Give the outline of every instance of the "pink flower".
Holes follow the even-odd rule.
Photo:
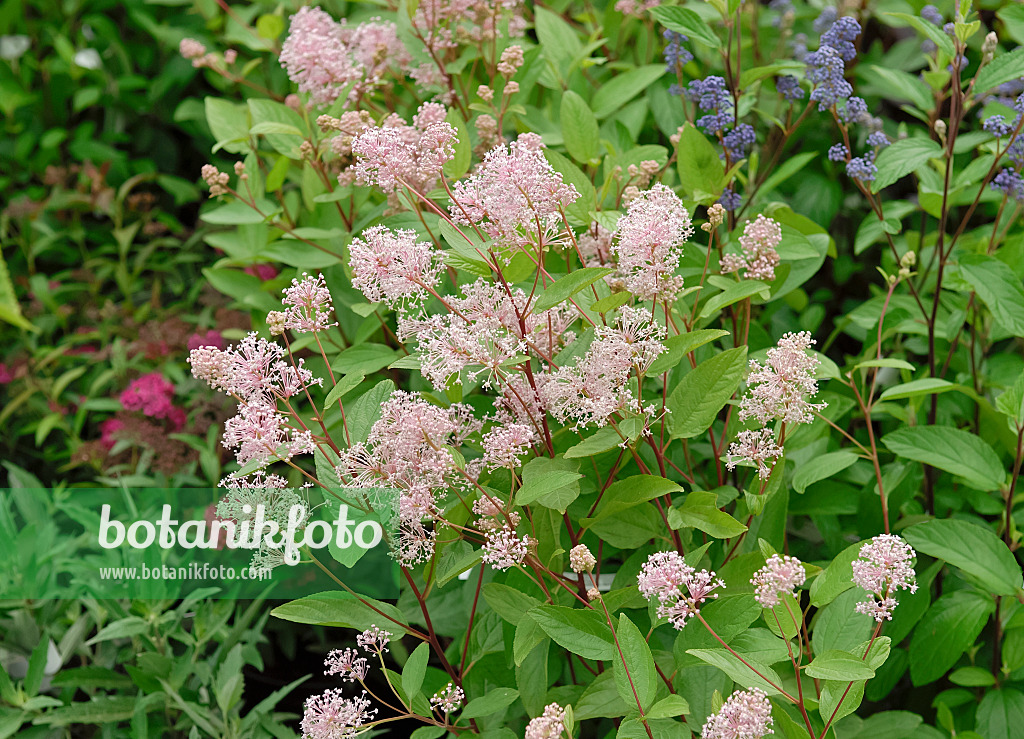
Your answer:
[[[368,662],[366,658],[357,656],[357,652],[350,648],[342,650],[332,650],[325,661],[326,670],[324,675],[340,675],[342,679],[351,682],[364,679],[368,671]]]
[[[869,599],[856,605],[856,612],[872,616],[876,621],[891,620],[893,611],[898,602],[892,597],[900,588],[914,593],[918,589],[913,563],[916,553],[901,537],[889,534],[883,534],[873,538],[860,549],[859,558],[852,563],[853,583],[869,593]]]
[[[729,470],[734,470],[738,461],[747,461],[755,464],[758,469],[758,475],[761,480],[767,480],[774,466],[770,467],[765,463],[769,459],[779,459],[783,454],[783,449],[776,444],[774,434],[770,428],[763,428],[756,430],[748,430],[739,432],[736,442],[731,443],[727,455],[727,466]]]
[[[747,221],[743,234],[739,240],[743,254],[725,254],[721,260],[721,269],[724,274],[745,269],[747,279],[771,281],[775,279],[775,267],[781,262],[777,249],[782,237],[781,229],[778,223],[760,214],[753,223]]]
[[[308,698],[305,704],[304,716],[301,722],[302,739],[348,739],[364,732],[361,728],[376,715],[377,709],[368,710],[371,704],[364,691],[361,696],[346,699],[340,689],[329,689],[322,694]]]
[[[739,414],[741,421],[753,417],[764,425],[776,419],[790,425],[813,422],[813,411],[823,409],[826,404],[810,404],[807,399],[817,393],[818,388],[814,373],[820,361],[806,351],[815,343],[808,332],[786,333],[776,347],[768,350],[766,364],[762,365],[755,360],[750,361],[750,372],[747,379],[748,393],[741,401]]]
[[[619,273],[627,289],[642,300],[673,300],[682,288],[683,278],[674,274],[679,262],[683,245],[693,233],[689,212],[670,188],[659,182],[630,203],[627,213],[619,220],[612,249],[618,260]]]
[[[283,291],[285,295],[282,302],[287,307],[284,318],[284,328],[298,332],[316,332],[325,330],[338,324],[330,322],[330,315],[333,309],[331,296],[322,273],[313,278],[304,272],[302,281],[293,278],[291,286]]]
[[[529,536],[518,538],[514,530],[507,525],[497,531],[487,532],[486,537],[486,542],[484,546],[483,561],[490,564],[494,569],[503,571],[522,563],[526,557],[531,540]]]
[[[430,703],[433,708],[446,715],[458,709],[465,699],[463,688],[454,686],[450,681],[446,687],[433,695],[430,700]]]
[[[559,739],[564,731],[565,710],[556,703],[550,703],[544,710],[542,715],[531,720],[528,725],[525,732],[525,739]]]
[[[454,145],[458,140],[455,129],[443,120],[444,114],[437,120],[438,104],[428,103],[421,107],[411,128],[395,115],[385,120],[382,126],[365,130],[352,141],[351,150],[359,158],[354,168],[356,182],[363,185],[375,185],[390,194],[403,187],[409,187],[424,194],[433,189],[442,173],[443,165],[454,156]]]
[[[393,633],[380,629],[374,624],[370,628],[364,631],[357,636],[357,643],[360,648],[377,654],[381,654],[388,651],[387,646]]]
[[[376,226],[366,230],[349,244],[350,264],[353,271],[352,285],[360,290],[370,302],[384,302],[392,308],[404,307],[408,303],[418,303],[427,297],[427,290],[435,287],[442,267],[441,256],[429,242],[417,242],[415,231],[402,229],[392,231],[384,226]]]
[[[14,381],[15,377],[11,368],[6,363],[0,363],[0,384],[8,384]]]
[[[123,429],[125,425],[124,421],[115,417],[104,420],[100,425],[101,438],[100,442],[108,451],[114,447],[117,441],[116,434]]]
[[[159,373],[148,373],[131,382],[127,389],[122,393],[119,399],[125,409],[131,411],[141,411],[148,417],[170,419],[178,431],[184,424],[184,411],[174,406],[172,400],[174,392],[174,386]]]
[[[772,729],[773,719],[771,713],[771,704],[764,692],[756,688],[734,692],[725,702],[719,711],[709,718],[702,731],[702,739],[760,739],[774,733]]]
[[[543,155],[543,145],[538,134],[525,133],[507,147],[501,145],[488,152],[481,164],[471,176],[456,183],[453,192],[453,201],[449,211],[454,222],[478,226],[502,246],[507,248],[529,244],[551,243],[563,229],[561,213],[578,198],[579,194],[572,185],[563,183],[562,175],[554,170]]]
[[[787,555],[781,557],[777,554],[773,554],[766,562],[765,566],[759,570],[750,581],[755,587],[755,598],[764,608],[772,608],[778,604],[780,595],[793,596],[798,587],[806,581],[806,572],[799,559]]]
[[[596,559],[589,549],[585,544],[580,544],[570,549],[570,566],[572,570],[578,574],[585,572],[592,572],[597,563]]]
[[[212,347],[223,350],[227,344],[219,331],[211,329],[204,333],[196,333],[191,336],[188,341],[187,348],[191,351],[205,346]]]
[[[638,586],[641,594],[649,601],[656,596],[659,603],[657,611],[658,617],[668,619],[674,628],[682,630],[688,619],[698,614],[700,606],[709,598],[717,598],[718,594],[712,592],[718,588],[725,588],[724,582],[716,577],[715,573],[707,570],[698,571],[686,564],[682,557],[676,552],[659,552],[651,555],[643,566],[638,577]]]
[[[503,425],[497,426],[484,434],[482,439],[484,450],[484,464],[488,469],[507,468],[511,469],[517,467],[521,464],[520,457],[529,452],[531,446],[536,440],[536,435],[531,425],[520,423],[510,423]]]

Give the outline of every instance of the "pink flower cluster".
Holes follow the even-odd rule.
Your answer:
[[[545,707],[542,715],[531,720],[527,726],[525,733],[525,739],[558,739],[562,736],[565,729],[565,722],[566,711],[556,703],[552,703]]]
[[[817,393],[818,388],[814,373],[820,361],[807,351],[815,343],[808,332],[786,333],[774,348],[768,350],[766,364],[762,365],[755,360],[751,360],[747,383],[749,387],[748,393],[741,401],[739,416],[743,420],[753,417],[764,425],[777,419],[791,425],[812,422],[814,417],[812,411],[824,408],[826,404],[810,404],[807,399]]]
[[[658,355],[666,350],[662,342],[666,334],[664,327],[652,321],[650,313],[642,309],[623,306],[617,314],[614,326],[600,326],[595,330],[594,339],[584,357],[575,365],[565,365],[547,375],[538,377],[538,391],[544,407],[562,424],[574,420],[578,428],[589,425],[604,426],[612,414],[619,411],[644,412],[629,385],[631,374],[644,374]]]
[[[682,246],[692,235],[693,229],[689,213],[672,190],[658,182],[630,203],[627,213],[619,220],[612,249],[617,259],[619,272],[625,288],[642,300],[674,300],[682,288],[683,278],[674,274],[682,253]]]
[[[357,680],[361,681],[365,678],[368,671],[368,660],[364,657],[359,657],[357,651],[350,648],[342,650],[332,650],[325,661],[326,670],[324,675],[339,675],[344,680],[351,682]]]
[[[288,308],[284,311],[283,327],[298,332],[316,332],[325,330],[338,324],[330,322],[330,315],[333,309],[331,296],[322,273],[312,277],[303,272],[303,280],[293,279],[290,287],[284,289],[284,297],[281,302]]]
[[[462,688],[454,685],[450,681],[446,687],[436,693],[431,697],[430,701],[431,707],[445,715],[452,713],[460,707],[465,699],[465,694]]]
[[[780,596],[794,596],[797,588],[806,581],[806,572],[800,560],[794,557],[775,554],[767,559],[765,566],[758,570],[750,581],[755,587],[755,598],[764,608],[771,608],[779,604]]]
[[[394,113],[385,119],[379,127],[371,127],[358,134],[352,141],[351,148],[358,160],[351,172],[343,172],[339,179],[344,185],[352,175],[359,185],[375,185],[390,194],[406,186],[424,195],[434,188],[442,174],[443,165],[454,157],[454,145],[458,140],[455,129],[445,121],[447,110],[438,103],[425,103],[418,111],[411,126]]]
[[[387,646],[390,642],[392,633],[385,630],[381,629],[374,624],[370,628],[365,630],[357,636],[357,643],[359,647],[369,652],[380,655],[388,651]]]
[[[741,269],[746,269],[746,279],[770,281],[775,279],[775,267],[781,262],[777,249],[782,237],[781,228],[777,222],[760,214],[754,222],[747,221],[743,234],[739,239],[742,254],[725,254],[721,260],[721,269],[723,273],[737,272]]]
[[[766,694],[758,688],[733,692],[722,706],[720,710],[709,718],[702,730],[702,739],[760,739],[774,732],[772,728],[773,721],[771,704]]]
[[[429,242],[417,242],[415,231],[402,229],[392,231],[384,226],[375,226],[366,230],[349,244],[350,263],[353,273],[352,285],[363,293],[370,302],[383,302],[392,308],[403,308],[410,304],[420,303],[436,285],[442,268],[441,255]]]
[[[574,187],[563,182],[562,175],[554,170],[544,156],[541,136],[525,132],[507,147],[501,145],[488,152],[483,161],[471,176],[455,183],[450,214],[455,222],[479,227],[501,246],[509,259],[515,250],[529,244],[548,244],[559,239],[563,228],[562,212],[580,196]]]
[[[304,707],[304,715],[300,725],[303,739],[349,739],[365,732],[364,726],[376,715],[378,709],[369,709],[371,702],[366,697],[365,690],[359,697],[345,698],[341,689],[328,689],[322,694],[308,698]]]
[[[382,83],[389,70],[393,70],[399,75],[412,59],[398,38],[396,25],[375,20],[351,28],[344,19],[340,24],[318,7],[303,7],[292,17],[288,35],[282,47],[280,61],[292,81],[298,84],[301,92],[308,93],[316,105],[330,105],[349,85],[348,102],[355,102],[363,95]]]
[[[422,37],[427,48],[435,51],[455,47],[460,42],[465,43],[496,39],[499,35],[506,35],[510,37],[521,36],[527,24],[522,14],[523,0],[420,0],[412,21],[415,29]],[[499,34],[498,23],[508,17],[508,34]]]
[[[532,541],[529,536],[517,537],[516,533],[510,526],[506,525],[500,529],[486,533],[486,539],[482,558],[485,563],[489,563],[496,570],[503,571],[520,564],[524,561]]]
[[[767,460],[780,458],[783,454],[783,448],[776,443],[773,431],[766,427],[755,430],[747,430],[739,432],[736,441],[730,444],[727,454],[727,467],[730,471],[734,470],[739,461],[746,461],[755,464],[758,470],[758,475],[761,480],[767,480],[771,473],[774,465],[768,467]]]
[[[715,573],[707,570],[698,571],[688,565],[678,553],[670,551],[651,554],[642,568],[638,578],[639,591],[648,601],[656,597],[659,604],[657,610],[658,617],[668,619],[675,629],[682,630],[688,619],[698,614],[701,605],[709,598],[717,598],[719,594],[712,592],[718,588],[725,588],[724,582],[716,577]]]
[[[859,553],[859,559],[852,563],[853,583],[869,593],[868,600],[858,603],[855,611],[871,616],[878,622],[892,619],[892,613],[899,602],[892,596],[900,589],[908,590],[912,593],[917,591],[916,574],[912,565],[917,553],[900,537],[889,534],[881,534],[862,546]]]
[[[122,392],[119,399],[125,410],[138,411],[149,417],[168,420],[174,431],[178,431],[185,426],[186,414],[182,408],[173,405],[174,385],[158,372],[146,374],[132,381],[126,390]]]

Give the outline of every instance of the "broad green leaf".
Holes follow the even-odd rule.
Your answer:
[[[810,603],[819,608],[831,602],[842,593],[853,587],[852,578],[852,562],[858,558],[859,552],[865,542],[859,542],[849,546],[833,559],[831,563],[812,581],[810,589]]]
[[[580,195],[567,209],[566,214],[575,225],[589,226],[592,220],[591,214],[597,207],[597,192],[590,178],[579,167],[566,157],[553,149],[549,148],[544,150],[544,155],[555,171],[562,175],[563,182],[573,186]]]
[[[1005,391],[996,398],[995,405],[996,409],[1006,415],[1018,425],[1024,425],[1024,373],[1022,373],[1012,387]]]
[[[472,145],[466,124],[456,107],[452,107],[448,111],[445,120],[457,131],[457,139],[453,146],[454,150],[454,157],[443,165],[443,173],[453,181],[459,179],[468,172],[472,158]]]
[[[253,125],[249,134],[264,134],[267,143],[277,152],[290,158],[301,158],[298,148],[307,134],[307,126],[301,115],[284,104],[271,100],[259,98],[250,98],[247,102]]]
[[[530,460],[524,467],[522,472],[523,484],[516,494],[516,501],[520,506],[536,503],[563,513],[568,505],[580,495],[579,479],[584,476],[578,471],[579,463],[559,458],[552,459],[541,457]]]
[[[955,56],[955,48],[952,39],[944,31],[933,24],[917,16],[904,13],[898,13],[886,12],[881,15],[889,16],[901,20],[915,28],[918,32],[923,34],[929,38],[943,53],[950,57]]]
[[[615,75],[601,85],[596,92],[591,102],[591,106],[595,116],[599,119],[604,119],[614,113],[635,97],[643,92],[665,73],[665,67],[662,63],[637,67]]]
[[[915,371],[918,367],[906,361],[892,358],[882,358],[884,359],[870,360],[858,363],[854,366],[854,370],[866,368],[890,368],[905,369],[911,371]]]
[[[827,650],[815,657],[811,663],[806,666],[805,671],[807,675],[820,679],[853,681],[874,678],[875,671],[864,661],[857,656],[846,651],[834,650]]]
[[[587,659],[607,661],[618,658],[612,634],[603,615],[594,610],[575,609],[561,606],[541,605],[529,611],[527,615],[535,621],[553,641],[571,652]]]
[[[635,549],[652,539],[657,539],[666,537],[663,519],[654,506],[646,503],[622,511],[615,515],[593,522],[589,519],[583,519],[584,523],[589,526],[590,531],[607,543],[617,548],[626,550]]]
[[[1024,47],[1018,47],[1014,50],[995,57],[979,71],[975,79],[974,92],[976,96],[998,86],[1024,76]]]
[[[802,494],[810,485],[835,475],[853,465],[859,458],[857,454],[851,451],[837,451],[809,459],[798,467],[792,481],[793,489]]]
[[[716,538],[723,539],[735,537],[747,530],[747,527],[728,514],[718,509],[717,496],[714,492],[698,492],[694,491],[687,496],[682,506],[670,509],[668,515],[668,523],[674,529],[685,527],[693,527]]]
[[[689,706],[686,700],[676,694],[670,694],[653,705],[647,713],[648,718],[653,719],[678,717],[689,713]]]
[[[482,589],[482,594],[487,604],[505,620],[514,625],[519,623],[523,616],[534,607],[540,604],[538,600],[510,586],[498,583],[486,583]]]
[[[508,707],[518,699],[520,693],[515,689],[504,687],[499,687],[490,691],[484,696],[471,700],[465,707],[460,714],[462,718],[469,719],[479,718],[492,715]]]
[[[770,289],[768,285],[762,282],[754,280],[743,280],[730,286],[723,291],[711,297],[705,304],[700,313],[700,318],[707,318],[716,314],[719,310],[751,297],[759,295],[762,300],[767,300],[770,294]]]
[[[690,123],[686,123],[680,133],[680,140],[677,146],[677,165],[681,186],[689,198],[704,203],[714,202],[721,194],[725,183],[724,163],[719,158],[718,153],[710,141]]]
[[[45,712],[35,719],[33,723],[53,726],[66,726],[75,724],[113,725],[132,718],[139,698],[135,696],[106,696],[104,697],[95,697],[90,700],[76,701],[69,705]]]
[[[1012,688],[1005,687],[1000,689],[987,691],[977,709],[976,718],[976,727],[979,734],[987,739],[1015,739],[1024,725],[1024,693]]]
[[[271,616],[295,623],[345,627],[363,631],[374,625],[393,633],[404,633],[404,615],[393,605],[362,596],[360,601],[345,592],[327,591],[289,602],[277,607],[271,612]]]
[[[943,560],[970,575],[989,592],[998,595],[1016,595],[1022,587],[1022,574],[1020,565],[1002,540],[987,528],[967,521],[952,519],[936,519],[912,526],[904,530],[903,536],[917,551]]]
[[[1024,337],[1024,285],[1009,266],[996,258],[985,255],[970,254],[962,256],[959,261],[961,274],[989,309],[1000,324],[1018,337]],[[1024,53],[1024,47],[1017,50]]]
[[[620,614],[617,632],[618,645],[623,655],[616,655],[613,661],[613,672],[619,695],[628,706],[636,706],[639,699],[641,710],[645,711],[655,702],[659,680],[651,651],[643,635],[625,614]],[[628,670],[628,676],[623,666],[623,660]]]
[[[365,379],[365,375],[357,372],[347,374],[338,380],[337,384],[329,392],[324,402],[323,410],[326,411],[336,402],[350,391],[354,389]]]
[[[718,48],[722,45],[719,37],[695,11],[677,6],[660,6],[651,9],[651,14],[663,25],[670,30],[675,31],[713,48]]]
[[[348,416],[347,423],[352,443],[366,442],[372,426],[381,416],[381,408],[395,390],[395,386],[392,380],[383,380],[358,398],[357,398],[348,410]]]
[[[615,271],[613,269],[605,268],[582,268],[574,271],[558,279],[540,294],[533,308],[534,312],[544,311],[552,308],[563,302],[575,294]]]
[[[935,601],[913,632],[909,649],[911,679],[915,686],[925,685],[941,678],[974,643],[995,607],[994,602],[989,596],[966,590],[960,590],[942,596]]]
[[[443,586],[457,576],[479,563],[482,557],[482,550],[476,549],[467,541],[459,540],[444,547],[438,560],[435,575],[438,586]]]
[[[878,401],[903,399],[930,394],[939,394],[956,388],[955,384],[940,378],[922,378],[888,388],[879,396]]]
[[[430,646],[424,642],[419,645],[410,655],[402,671],[402,689],[410,699],[420,691],[425,676],[430,654]]]
[[[593,434],[567,450],[563,456],[567,459],[583,458],[596,455],[613,449],[627,443],[632,446],[644,428],[643,420],[636,418],[628,418],[617,424],[617,429],[611,426],[603,427]]]
[[[672,392],[668,402],[669,415],[667,421],[672,438],[692,438],[706,431],[714,421],[718,414],[736,391],[745,373],[747,348],[743,346],[722,352],[701,363],[687,374]]]
[[[218,142],[218,146],[231,153],[244,153],[248,151],[249,113],[245,105],[237,104],[224,98],[214,97],[206,97],[205,102],[206,119],[214,138]]]
[[[586,163],[598,156],[600,151],[600,139],[597,119],[584,99],[576,92],[569,90],[562,94],[560,109],[560,123],[566,150],[577,162]]]
[[[697,657],[701,660],[716,667],[721,670],[735,682],[746,688],[759,688],[769,695],[779,695],[779,689],[775,686],[780,686],[782,682],[778,674],[770,667],[750,659],[741,660],[725,649],[691,649],[686,652]]]
[[[989,687],[995,684],[995,678],[991,672],[986,668],[975,666],[963,667],[953,671],[949,676],[949,679],[953,684],[965,687]]]
[[[365,375],[371,374],[387,367],[395,360],[397,353],[389,347],[382,344],[366,343],[344,349],[331,360],[331,366],[334,371],[349,374]]]
[[[890,451],[901,457],[928,464],[962,478],[970,486],[984,492],[998,490],[1005,481],[1005,471],[995,450],[979,437],[964,430],[942,426],[916,426],[901,428],[884,436],[881,441]]]
[[[871,192],[876,193],[924,165],[929,159],[942,157],[943,151],[939,144],[933,140],[920,137],[899,140],[882,150],[878,156],[876,163],[878,170],[875,180],[871,184]]]
[[[926,112],[931,110],[934,106],[934,101],[930,89],[920,78],[898,69],[876,65],[872,65],[871,68],[875,84],[885,90],[892,99],[901,99],[909,101],[922,111]]]
[[[606,670],[597,675],[588,685],[580,699],[574,705],[574,712],[576,720],[583,720],[595,718],[612,718],[623,717],[631,708],[620,698],[611,670]],[[635,710],[635,701],[632,706]]]
[[[728,331],[717,329],[702,329],[679,335],[670,337],[663,342],[667,349],[650,366],[647,373],[650,376],[658,375],[668,371],[680,363],[686,355],[703,345],[722,337],[728,335]]]
[[[614,482],[604,493],[593,517],[582,519],[583,526],[587,527],[593,523],[615,515],[627,509],[661,496],[680,492],[684,489],[677,483],[657,475],[636,475]]]

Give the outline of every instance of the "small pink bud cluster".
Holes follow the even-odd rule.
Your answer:
[[[313,278],[304,272],[301,281],[293,278],[291,286],[284,289],[283,304],[289,307],[284,311],[283,327],[298,332],[316,332],[325,330],[338,324],[329,322],[332,309],[332,299],[322,273]]]
[[[587,572],[592,572],[597,563],[596,558],[585,544],[579,544],[571,549],[569,559],[571,568],[575,573],[580,574]]]
[[[563,736],[565,729],[565,722],[566,711],[556,703],[552,703],[545,707],[542,715],[531,720],[527,726],[525,733],[525,739],[558,739]]]
[[[511,45],[504,50],[501,55],[497,67],[497,72],[507,79],[510,79],[524,63],[524,55],[522,47],[518,45]]]
[[[770,428],[763,428],[755,430],[747,430],[739,432],[736,441],[730,444],[727,454],[727,467],[730,471],[735,469],[737,462],[746,461],[755,464],[758,470],[758,475],[761,480],[766,480],[770,476],[772,469],[766,462],[770,459],[779,459],[783,454],[783,448],[776,444],[774,434]]]
[[[657,615],[670,621],[674,628],[681,630],[689,619],[699,613],[700,606],[709,598],[717,598],[719,594],[712,592],[718,588],[725,588],[724,582],[716,577],[715,573],[707,570],[698,571],[686,564],[682,557],[676,552],[660,552],[650,555],[637,578],[640,592],[649,602],[653,597],[658,599]]]
[[[750,582],[755,586],[755,599],[765,608],[772,608],[780,603],[780,596],[794,596],[797,588],[801,586],[806,580],[806,571],[799,559],[787,555],[782,556],[775,554],[768,558],[764,567],[757,571]]]
[[[211,164],[205,164],[201,169],[201,174],[202,178],[209,188],[211,197],[215,197],[229,193],[228,186],[230,179],[228,174],[219,171],[217,167]]]
[[[412,20],[413,26],[422,38],[426,48],[436,54],[464,43],[477,45],[483,41],[490,41],[501,36],[515,37],[522,36],[526,26],[522,13],[522,0],[422,0],[416,4],[417,8]],[[505,34],[498,25],[507,18],[508,30]],[[437,75],[438,67],[429,67]]]
[[[186,59],[191,60],[193,67],[198,68],[213,66],[217,58],[212,54],[208,54],[205,45],[195,39],[189,38],[184,38],[179,45],[179,53]]]
[[[392,633],[381,629],[374,624],[368,629],[364,631],[357,636],[357,644],[365,650],[379,655],[388,651],[387,646],[390,642]]]
[[[656,7],[661,4],[659,0],[618,0],[615,6],[615,10],[626,15],[642,18],[647,10]]]
[[[756,688],[734,692],[725,702],[719,711],[709,718],[702,730],[702,739],[760,739],[774,732],[772,728],[773,722],[771,703],[764,692]]]
[[[693,233],[689,212],[672,190],[658,182],[649,190],[642,193],[630,203],[627,213],[619,221],[612,250],[617,258],[619,272],[625,288],[642,300],[674,300],[683,286],[683,278],[674,274],[682,253],[682,246]]]
[[[430,699],[430,703],[433,708],[446,716],[459,708],[465,700],[465,694],[462,688],[453,685],[450,681],[446,687],[434,694]]]
[[[743,254],[725,254],[721,260],[721,269],[724,274],[746,269],[746,279],[770,281],[775,279],[775,267],[781,262],[777,249],[782,237],[781,228],[777,222],[760,214],[755,221],[746,223],[743,234],[739,240]]]
[[[916,575],[912,565],[917,553],[900,537],[889,534],[881,534],[860,548],[859,559],[852,563],[853,583],[869,593],[868,600],[858,603],[855,611],[871,616],[878,622],[892,619],[892,613],[899,602],[892,596],[900,589],[908,590],[912,593],[917,591]]]

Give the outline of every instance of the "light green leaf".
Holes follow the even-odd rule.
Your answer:
[[[768,285],[762,282],[754,280],[743,280],[731,285],[723,291],[711,297],[705,304],[700,313],[700,318],[704,319],[716,314],[720,310],[748,298],[759,295],[762,300],[767,300],[770,295],[770,289]]]
[[[747,527],[728,514],[718,509],[717,496],[714,492],[694,492],[689,493],[681,507],[669,509],[668,523],[674,530],[686,526],[695,528],[716,538],[723,539],[735,537],[747,530]]]
[[[680,363],[687,354],[702,346],[723,336],[728,335],[728,331],[717,329],[702,329],[679,335],[670,337],[663,342],[667,349],[650,366],[647,373],[650,376],[658,375],[668,371]]]
[[[541,312],[552,308],[566,300],[573,295],[613,272],[613,269],[605,268],[582,268],[574,271],[558,279],[540,294],[533,309],[534,312]]]
[[[504,687],[499,687],[492,690],[484,696],[471,700],[461,712],[461,717],[468,720],[492,715],[508,707],[518,699],[519,693],[516,689]]]
[[[680,133],[680,140],[677,146],[677,165],[681,186],[689,198],[705,203],[711,203],[719,197],[724,187],[725,181],[724,163],[719,158],[718,153],[710,141],[690,123],[686,123]]]
[[[798,467],[792,482],[795,491],[802,494],[810,485],[832,476],[853,465],[859,458],[856,453],[849,451],[837,451],[809,459]]]
[[[1002,540],[989,529],[968,521],[953,519],[936,519],[912,526],[903,531],[903,536],[917,551],[943,560],[970,575],[989,592],[998,595],[1016,595],[1022,587],[1022,574],[1020,565]]]
[[[366,378],[362,373],[349,373],[338,380],[337,384],[329,392],[324,402],[323,410],[326,411],[336,402],[350,391],[354,389]]]
[[[607,661],[617,658],[613,636],[603,616],[596,611],[579,609],[550,605],[541,605],[529,611],[527,615],[535,621],[553,641],[571,652],[587,659]]]
[[[721,670],[735,682],[746,688],[759,688],[769,695],[780,695],[778,686],[782,684],[780,677],[772,668],[751,659],[744,658],[746,664],[737,657],[724,649],[690,649],[686,652]]]
[[[645,712],[656,700],[659,679],[651,651],[643,635],[625,614],[620,614],[617,632],[618,642],[622,655],[616,655],[613,662],[613,671],[618,692],[623,701],[630,706],[635,706],[638,699],[641,707]],[[623,660],[628,670],[628,676],[623,666]]]
[[[634,475],[614,483],[606,490],[592,518],[582,519],[583,526],[588,527],[593,523],[615,515],[627,509],[661,496],[680,492],[684,489],[675,482],[659,476],[651,475]]]
[[[289,602],[272,610],[271,616],[295,623],[345,627],[362,631],[376,625],[393,633],[404,633],[404,617],[399,609],[393,605],[362,596],[360,601],[345,592],[327,591]]]
[[[852,681],[873,678],[875,671],[867,663],[855,655],[841,650],[827,650],[816,656],[812,662],[806,666],[805,671],[807,675],[818,679]]]
[[[713,48],[718,48],[722,45],[719,37],[695,11],[677,6],[660,6],[651,9],[651,14],[663,25],[670,30],[675,31]]]
[[[1024,725],[1024,694],[1012,688],[1005,687],[997,690],[987,691],[977,709],[976,726],[978,733],[986,739],[1015,739]]]
[[[944,31],[933,24],[917,16],[904,13],[895,13],[887,12],[882,14],[901,20],[915,28],[918,32],[923,34],[929,38],[945,54],[950,57],[955,56],[955,49],[952,39]]]
[[[975,79],[974,94],[977,96],[1004,83],[1016,80],[1024,75],[1024,47],[1019,47],[1011,51],[995,57],[979,71]]]
[[[966,590],[959,590],[942,596],[933,603],[924,617],[914,630],[909,649],[911,679],[915,686],[928,684],[942,677],[974,643],[995,607],[994,601],[989,596]]]
[[[879,401],[888,400],[894,400],[915,397],[930,394],[937,394],[956,389],[956,385],[940,378],[922,378],[888,388],[879,396]]]
[[[579,479],[584,476],[578,471],[579,463],[560,458],[539,457],[530,460],[524,467],[522,473],[523,484],[516,494],[516,503],[521,506],[535,503],[564,513],[567,506],[580,495]]]
[[[931,465],[962,478],[968,485],[984,492],[998,490],[1005,480],[1005,472],[997,454],[987,443],[977,436],[966,431],[945,426],[917,426],[902,428],[888,434],[881,441],[891,451],[898,456]]]
[[[876,193],[922,166],[930,159],[942,157],[943,151],[939,144],[933,140],[921,137],[916,137],[899,140],[882,150],[878,156],[876,163],[878,170],[875,180],[871,184],[871,192]]]
[[[571,89],[562,94],[560,109],[560,124],[566,149],[572,158],[581,163],[586,163],[598,156],[600,140],[598,123],[596,117],[582,97]]]
[[[672,392],[668,402],[669,415],[667,421],[672,438],[692,438],[706,431],[714,421],[720,411],[736,391],[745,372],[747,351],[746,345],[719,353],[701,363],[687,374]]]
[[[662,64],[641,66],[615,75],[600,86],[593,97],[591,106],[595,116],[599,119],[604,119],[614,113],[635,97],[643,92],[665,73],[665,66]]]
[[[989,309],[998,322],[1016,336],[1024,337],[1024,287],[1021,280],[1007,264],[991,256],[970,254],[962,256],[959,261],[961,274]],[[1024,53],[1024,47],[1017,50]]]
[[[430,646],[424,642],[419,645],[410,655],[402,671],[402,689],[410,699],[420,691],[426,671],[430,654]]]

